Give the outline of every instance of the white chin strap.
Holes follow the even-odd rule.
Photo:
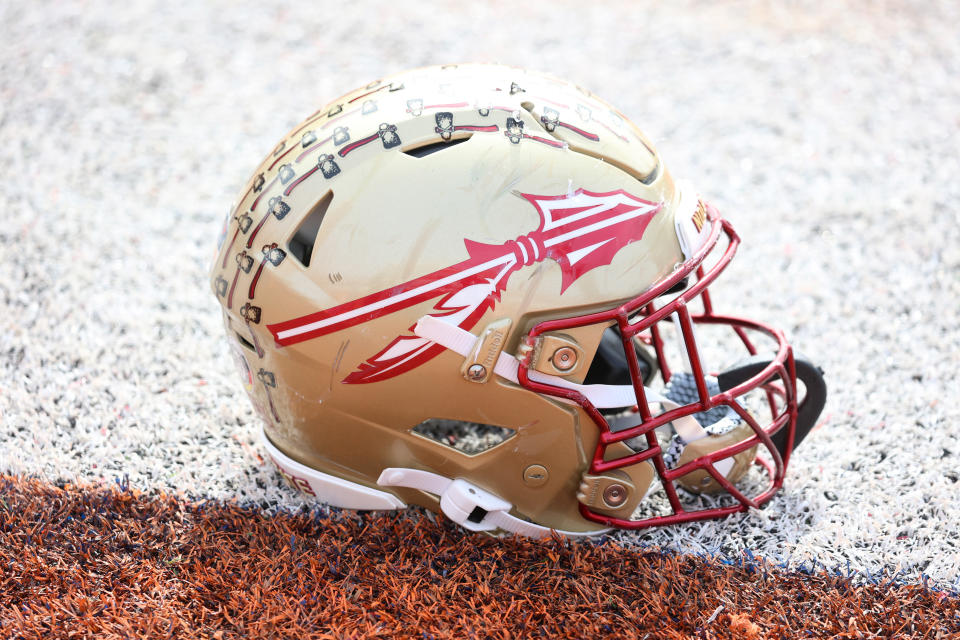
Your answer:
[[[383,487],[401,487],[420,490],[438,496],[441,510],[450,519],[468,530],[494,532],[499,530],[535,538],[542,538],[552,535],[552,529],[526,521],[510,514],[512,504],[462,479],[451,479],[431,472],[408,468],[385,468],[379,477],[378,484]],[[263,431],[262,443],[280,472],[297,489],[335,507],[364,510],[389,510],[406,508],[406,504],[393,494],[356,483],[317,470],[297,462],[275,447]],[[587,532],[556,531],[562,535],[575,537],[596,535],[610,530],[603,529]]]
[[[576,391],[583,395],[598,409],[629,407],[638,404],[633,385],[577,384],[561,377],[528,370],[528,376],[533,381]],[[465,357],[473,353],[480,338],[470,332],[434,316],[427,315],[420,318],[414,329],[416,335],[434,342]],[[692,415],[672,420],[674,429],[686,445],[709,435]],[[494,373],[507,380],[519,384],[518,376],[519,360],[511,354],[501,352],[494,368]],[[647,403],[658,403],[667,410],[681,406],[648,387],[644,387]]]
[[[437,495],[440,499],[440,508],[447,517],[468,530],[493,532],[498,530],[534,538],[549,537],[554,530],[510,515],[512,504],[462,479],[451,479],[431,472],[408,468],[388,468],[383,470],[378,480],[379,486],[396,486],[415,489]],[[603,529],[586,532],[555,530],[561,535],[575,537],[598,535],[610,530]]]

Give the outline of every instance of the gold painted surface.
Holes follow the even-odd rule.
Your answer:
[[[663,205],[640,239],[618,250],[610,265],[585,273],[561,295],[561,268],[552,258],[520,268],[473,331],[501,320],[513,321],[503,349],[513,354],[536,322],[608,309],[640,293],[683,260],[674,229],[673,207],[677,199],[673,182],[635,132],[609,105],[565,82],[517,69],[492,65],[463,65],[454,69],[418,69],[354,91],[329,104],[299,126],[262,163],[243,190],[210,280],[216,293],[218,279],[234,282],[237,255],[243,248],[257,261],[249,273],[238,273],[232,308],[221,294],[229,336],[255,337],[264,354],[238,343],[236,347],[253,375],[247,388],[271,441],[291,458],[314,468],[372,487],[384,467],[424,468],[452,478],[462,477],[514,504],[516,514],[546,526],[581,532],[599,527],[579,517],[576,491],[598,440],[597,429],[581,408],[533,393],[496,377],[485,384],[470,383],[459,372],[464,359],[448,350],[405,374],[370,384],[343,384],[344,378],[433,310],[434,299],[335,333],[278,348],[266,326],[343,304],[467,260],[466,240],[497,245],[534,231],[540,225],[537,210],[519,194],[562,195],[580,188],[595,192],[623,191]],[[518,435],[481,454],[469,456],[409,432],[428,417],[504,426]],[[264,247],[274,243],[284,251],[310,209],[332,189],[333,194],[306,268],[289,253],[278,266],[264,266],[252,301],[246,296]],[[421,158],[401,151],[443,141],[435,114],[452,112],[454,125],[499,126],[497,132],[473,132],[466,141]],[[550,105],[565,121],[578,122],[577,106],[589,107],[600,144],[565,129],[549,136],[539,120],[540,105]],[[238,233],[238,215],[249,214],[256,226],[277,194],[290,208],[284,218],[268,217],[248,250],[245,244],[253,230]],[[576,139],[576,147],[595,147],[592,155],[526,138],[514,145],[504,132],[509,117],[522,122],[524,133],[554,140]],[[574,330],[585,355],[571,379],[582,381],[605,325]],[[350,144],[377,133],[383,123],[394,127],[401,144],[389,149],[377,139],[339,156]],[[544,486],[530,487],[522,479],[531,464],[542,464],[550,474]],[[327,179],[318,171],[304,178],[322,156],[331,156],[341,172]],[[400,499],[437,509],[436,500],[418,491],[395,490]],[[239,310],[247,302],[263,309],[259,323],[246,323]],[[617,164],[636,168],[631,174],[597,157],[613,153]],[[338,146],[332,136],[339,129],[351,138]],[[303,149],[301,141],[308,133],[319,141]],[[656,177],[646,185],[632,174]],[[252,191],[262,174],[263,190]],[[510,94],[514,82],[525,90]]]
[[[748,424],[743,423],[725,434],[716,436],[708,436],[692,442],[685,447],[677,463],[678,467],[695,459],[743,441],[754,436],[754,432]],[[706,471],[701,469],[684,475],[677,479],[677,483],[692,492],[713,494],[725,491],[721,485]],[[734,464],[725,477],[735,484],[749,469],[756,456],[757,446],[755,446],[733,456]]]

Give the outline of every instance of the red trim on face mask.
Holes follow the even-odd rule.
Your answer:
[[[586,315],[540,322],[529,333],[525,341],[532,347],[537,337],[546,332],[559,332],[587,325],[615,322],[619,329],[637,401],[636,411],[637,423],[632,427],[613,432],[607,419],[578,391],[533,381],[529,376],[529,357],[521,361],[518,376],[521,386],[537,393],[563,398],[579,405],[593,421],[600,434],[587,473],[597,474],[647,461],[652,463],[672,510],[672,514],[632,520],[599,514],[581,503],[580,512],[585,519],[604,525],[627,529],[638,529],[720,517],[757,507],[769,500],[781,486],[794,442],[797,416],[796,374],[792,350],[781,331],[765,324],[738,317],[715,315],[707,287],[731,261],[740,241],[732,226],[708,205],[708,217],[713,226],[708,240],[695,256],[641,295],[613,309]],[[633,339],[643,332],[648,332],[665,384],[671,376],[658,323],[670,320],[672,313],[679,317],[682,338],[698,393],[698,401],[652,416],[646,397],[638,357],[633,347]],[[772,338],[777,346],[776,354],[762,371],[730,389],[711,395],[708,390],[701,360],[694,335],[694,325],[727,325],[739,338],[749,355],[756,355],[757,350],[746,331],[754,331]],[[705,455],[672,469],[666,467],[656,429],[678,418],[707,411],[718,406],[730,407],[755,432],[752,437]],[[747,497],[714,467],[718,461],[730,458],[757,445],[771,457],[770,461],[758,456],[756,463],[766,471],[769,483],[759,495]],[[706,471],[737,503],[728,506],[688,510],[681,504],[676,485],[676,479],[698,470]],[[736,399],[758,389],[765,391],[773,419],[762,426]],[[607,448],[612,444],[643,436],[648,448],[627,456],[606,460]],[[658,308],[654,300],[694,273],[697,280],[674,299]],[[728,244],[719,260],[706,271],[702,263],[715,247],[722,232],[728,238]],[[786,454],[782,455],[770,438],[782,429],[787,429]],[[699,297],[704,307],[703,313],[693,315],[687,305]]]

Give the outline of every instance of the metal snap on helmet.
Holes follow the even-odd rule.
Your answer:
[[[299,125],[272,150],[244,187],[225,228],[210,278],[248,394],[263,421],[264,446],[283,474],[295,487],[333,506],[356,509],[399,509],[414,503],[445,514],[466,529],[540,536],[554,530],[571,535],[713,518],[759,506],[780,488],[791,453],[811,428],[824,405],[825,389],[819,369],[794,353],[779,329],[715,311],[707,288],[732,259],[740,240],[730,224],[691,188],[674,183],[650,142],[618,111],[585,89],[539,73],[498,65],[453,65],[415,70],[371,83],[326,105]],[[807,391],[798,402],[798,376]]]

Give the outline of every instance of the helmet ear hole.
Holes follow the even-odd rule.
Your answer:
[[[415,426],[411,431],[417,435],[466,455],[475,455],[483,453],[499,445],[516,434],[516,430],[494,425],[474,423],[456,420],[430,418]]]

